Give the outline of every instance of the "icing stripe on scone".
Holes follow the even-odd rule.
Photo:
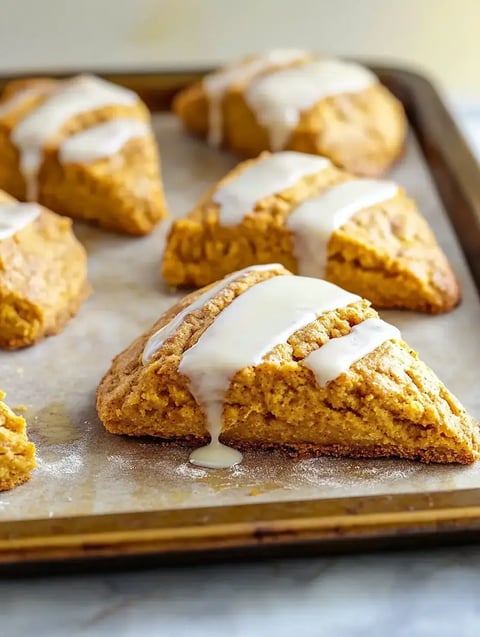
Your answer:
[[[257,203],[264,198],[283,191],[293,186],[302,178],[318,173],[332,164],[327,158],[291,151],[271,155],[253,164],[232,180],[219,188],[212,196],[212,200],[220,206],[219,217],[219,224],[225,226],[233,226],[241,223],[245,215],[254,209]]]
[[[5,117],[14,111],[24,102],[31,97],[36,97],[50,93],[53,85],[47,84],[35,86],[27,87],[16,91],[11,97],[0,104],[0,118]]]
[[[199,309],[210,301],[223,290],[232,282],[240,278],[244,275],[252,271],[265,271],[283,267],[278,264],[268,264],[266,265],[258,265],[247,267],[241,270],[234,272],[223,279],[216,284],[210,287],[202,294],[180,312],[168,323],[152,335],[147,342],[144,349],[142,359],[144,365],[146,365],[160,348],[166,340],[172,336],[188,315]]]
[[[32,203],[2,202],[0,205],[0,240],[8,238],[12,236],[35,220],[40,215],[40,207],[36,204]]]
[[[149,135],[150,127],[141,120],[129,118],[121,118],[108,121],[79,132],[68,138],[61,145],[59,151],[59,158],[64,163],[91,163],[99,159],[109,157],[120,151],[130,140]]]
[[[235,374],[241,369],[260,364],[265,356],[276,346],[287,341],[290,336],[314,320],[323,313],[343,307],[361,299],[330,283],[316,279],[294,276],[276,276],[253,285],[230,303],[200,337],[196,344],[184,352],[178,371],[188,377],[191,391],[197,403],[205,410],[211,440],[210,444],[194,451],[190,458],[193,463],[213,468],[225,468],[241,461],[241,454],[237,451],[224,446],[219,441],[222,425],[223,406],[225,395]]]
[[[314,374],[318,383],[322,387],[339,377],[343,373],[347,372],[353,364],[372,352],[388,340],[401,338],[400,330],[378,318],[371,318],[353,327],[349,334],[336,338],[332,338],[317,350],[308,355],[301,364],[309,368]]]
[[[323,277],[326,269],[328,253],[328,245],[333,232],[347,222],[353,215],[362,210],[393,198],[398,193],[398,186],[392,182],[376,180],[356,179],[343,182],[333,186],[319,195],[300,204],[289,216],[286,223],[287,227],[293,232],[294,252],[297,259],[299,274],[306,276]]]
[[[138,100],[137,95],[128,90],[92,76],[80,76],[60,83],[59,87],[50,95],[48,99],[26,116],[12,131],[11,139],[20,152],[20,168],[26,182],[28,200],[36,200],[37,192],[37,175],[43,159],[43,146],[53,137],[57,134],[68,120],[83,113],[95,110],[106,106],[117,105],[134,105]]]
[[[250,59],[236,62],[204,78],[203,85],[208,97],[208,115],[209,119],[208,140],[210,144],[217,146],[221,144],[223,136],[223,127],[222,104],[224,96],[229,87],[236,83],[249,81],[254,77],[272,68],[284,66],[307,58],[309,54],[305,51],[292,49],[276,49],[254,57]]]
[[[270,146],[273,151],[278,151],[285,147],[292,132],[296,127],[303,112],[309,110],[318,102],[325,98],[341,94],[356,93],[366,89],[377,81],[376,77],[364,67],[355,64],[329,59],[321,59],[291,68],[280,70],[253,80],[245,94],[246,101],[255,114],[258,122],[268,130],[270,138]]]

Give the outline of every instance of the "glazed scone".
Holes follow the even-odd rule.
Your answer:
[[[354,177],[321,157],[288,151],[271,155],[267,153],[239,165],[205,195],[191,213],[173,223],[166,244],[162,265],[162,275],[169,284],[177,286],[204,286],[233,271],[253,264],[279,262],[292,271],[303,275],[324,278],[368,299],[378,308],[397,308],[436,313],[451,310],[460,301],[460,289],[454,274],[426,221],[418,211],[415,203],[393,182]]]
[[[0,187],[20,200],[37,201],[58,213],[77,219],[91,221],[105,228],[134,235],[142,235],[150,232],[167,213],[161,179],[159,158],[148,110],[135,93],[92,76],[80,76],[60,81],[40,79],[16,81],[7,85],[0,104]]]
[[[28,441],[26,430],[26,423],[23,417],[17,415],[2,401],[4,394],[0,390],[0,491],[8,490],[29,480],[31,472],[35,467],[35,448],[34,444]]]
[[[0,348],[15,349],[33,344],[45,337],[60,332],[69,319],[74,316],[90,290],[87,280],[87,257],[84,249],[73,233],[71,220],[53,213],[37,204],[29,203],[20,203],[0,190]]]
[[[282,448],[300,456],[329,455],[359,457],[392,456],[442,463],[472,463],[478,458],[480,447],[479,426],[400,336],[397,329],[381,320],[367,301],[323,280],[292,275],[279,265],[263,265],[237,272],[208,288],[192,293],[164,314],[154,326],[118,355],[97,389],[97,411],[102,422],[109,432],[134,436],[154,436],[168,442],[197,446],[211,443],[193,453],[192,462],[211,467],[231,466],[240,460],[237,450]]]
[[[279,151],[287,149],[326,156],[336,164],[355,174],[373,176],[384,172],[401,154],[406,139],[407,123],[403,108],[398,100],[381,84],[373,73],[358,65],[295,49],[280,49],[248,57],[227,66],[180,92],[174,102],[174,110],[188,131],[207,138],[213,145],[221,145],[245,157],[254,157],[264,150]]]

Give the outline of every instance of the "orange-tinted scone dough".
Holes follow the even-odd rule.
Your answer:
[[[242,67],[263,56],[251,56],[236,65],[241,68],[237,76],[233,75],[225,88],[220,106],[222,125],[222,145],[244,157],[255,157],[264,150],[278,151],[288,149],[327,156],[336,164],[358,175],[378,175],[386,171],[401,155],[406,140],[407,122],[402,105],[387,88],[376,81],[358,91],[344,92],[324,97],[300,113],[299,120],[293,127],[286,143],[280,147],[273,146],[267,127],[259,122],[259,116],[265,115],[265,108],[257,115],[248,103],[247,93],[252,84],[275,72],[301,67],[321,58],[311,53],[306,53],[298,59],[281,65],[273,62],[254,73],[242,74]],[[174,102],[174,110],[187,130],[203,137],[208,137],[211,126],[211,100],[206,79],[196,83],[180,92]],[[295,86],[289,94],[295,95]],[[275,103],[275,96],[271,96],[271,102]]]
[[[4,394],[0,390],[0,491],[8,490],[29,480],[31,472],[35,467],[35,449],[34,444],[28,441],[26,430],[26,423],[24,418],[16,415],[2,400]]]
[[[457,279],[426,221],[418,211],[415,203],[400,187],[395,197],[357,212],[345,223],[334,231],[328,243],[328,257],[323,278],[370,300],[376,307],[408,309],[432,313],[446,312],[456,306],[461,298]],[[255,264],[278,262],[293,272],[298,272],[292,233],[286,225],[289,217],[301,203],[325,192],[333,186],[352,179],[352,175],[331,165],[315,174],[302,178],[291,187],[258,201],[253,210],[246,210],[241,224],[230,226],[222,225],[219,220],[220,206],[211,199],[220,187],[233,181],[246,170],[269,157],[264,153],[259,158],[241,163],[205,195],[188,215],[175,221],[169,232],[162,263],[162,275],[168,283],[175,286],[204,286],[233,271]]]
[[[74,316],[90,291],[87,279],[87,259],[86,252],[73,233],[71,220],[57,215],[42,207],[38,218],[11,236],[0,240],[0,347],[10,349],[31,345],[45,337],[60,332],[69,319]],[[0,191],[0,203],[14,201],[11,197]]]
[[[37,180],[37,194],[33,199],[58,213],[78,219],[94,222],[104,228],[133,235],[147,234],[168,214],[161,180],[159,156],[148,109],[139,98],[131,104],[114,103],[91,110],[86,110],[68,118],[60,128],[42,148],[42,159]],[[12,138],[15,128],[70,82],[80,81],[97,82],[96,78],[79,76],[62,82],[53,80],[35,78],[12,82],[7,85],[0,102],[0,187],[20,200],[29,199],[26,182],[20,168],[20,153]],[[76,134],[104,123],[124,119],[138,120],[146,125],[146,134],[128,139],[120,149],[104,156],[87,162],[77,161],[69,162],[61,161],[61,145]],[[2,115],[2,106],[14,103],[5,110]]]
[[[378,315],[364,299],[337,310],[326,312],[269,352],[260,364],[240,369],[231,380],[223,405],[223,424],[220,441],[239,449],[282,448],[300,456],[341,455],[357,457],[398,456],[432,462],[450,462],[471,463],[478,458],[480,446],[479,427],[435,375],[401,339],[389,340],[360,360],[333,381],[321,388],[310,370],[300,364],[307,355],[332,339],[348,334],[355,325]],[[155,436],[167,442],[198,446],[209,440],[205,413],[190,394],[188,377],[178,372],[183,354],[194,345],[225,308],[252,286],[275,276],[290,276],[284,269],[273,266],[270,270],[240,273],[208,302],[187,315],[175,332],[146,364],[141,363],[143,351],[149,337],[200,296],[200,291],[190,294],[163,315],[154,326],[116,357],[97,390],[97,408],[100,419],[110,432],[135,436]]]

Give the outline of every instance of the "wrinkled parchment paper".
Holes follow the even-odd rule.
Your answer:
[[[169,291],[159,278],[159,260],[168,223],[162,224],[151,237],[136,239],[121,237],[78,223],[75,230],[89,252],[91,281],[96,292],[62,334],[24,351],[0,353],[0,388],[7,392],[10,406],[25,405],[31,439],[37,444],[38,467],[29,483],[7,493],[0,493],[0,519],[16,519],[258,502],[480,487],[480,462],[471,467],[427,466],[415,462],[391,460],[312,459],[296,463],[283,455],[245,454],[244,463],[230,470],[207,470],[189,465],[188,450],[166,448],[154,442],[117,437],[106,432],[96,417],[94,395],[97,384],[112,359],[182,295]],[[429,220],[464,286],[463,304],[452,313],[434,318],[411,313],[383,312],[382,317],[398,326],[407,340],[476,417],[480,417],[479,373],[480,369],[480,302],[452,229],[433,186],[416,142],[411,138],[405,158],[391,176],[407,188]],[[172,115],[159,115],[155,120],[163,161],[163,173],[169,205],[174,215],[184,215],[203,192],[235,165],[235,159],[183,134]]]

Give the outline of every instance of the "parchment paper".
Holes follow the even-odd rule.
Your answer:
[[[0,520],[228,504],[480,487],[480,462],[471,467],[426,466],[416,462],[392,460],[344,460],[325,458],[295,462],[283,455],[246,454],[243,464],[229,471],[212,471],[188,465],[188,450],[166,448],[154,442],[123,438],[106,433],[96,416],[94,399],[95,387],[113,358],[182,295],[169,291],[159,278],[159,260],[168,223],[164,223],[151,237],[136,239],[120,237],[78,223],[75,230],[89,252],[90,278],[96,292],[63,333],[27,350],[0,353],[0,387],[8,393],[7,401],[11,406],[26,405],[30,436],[37,446],[38,466],[30,482],[8,493],[0,494]],[[383,312],[382,317],[398,326],[407,340],[476,417],[480,418],[480,392],[477,385],[480,366],[480,304],[466,264],[412,135],[404,159],[391,176],[407,188],[431,223],[463,285],[463,304],[452,313],[437,317],[398,312]],[[162,154],[164,179],[169,205],[174,215],[184,215],[201,194],[236,164],[235,159],[183,134],[172,115],[159,115],[155,122]]]

